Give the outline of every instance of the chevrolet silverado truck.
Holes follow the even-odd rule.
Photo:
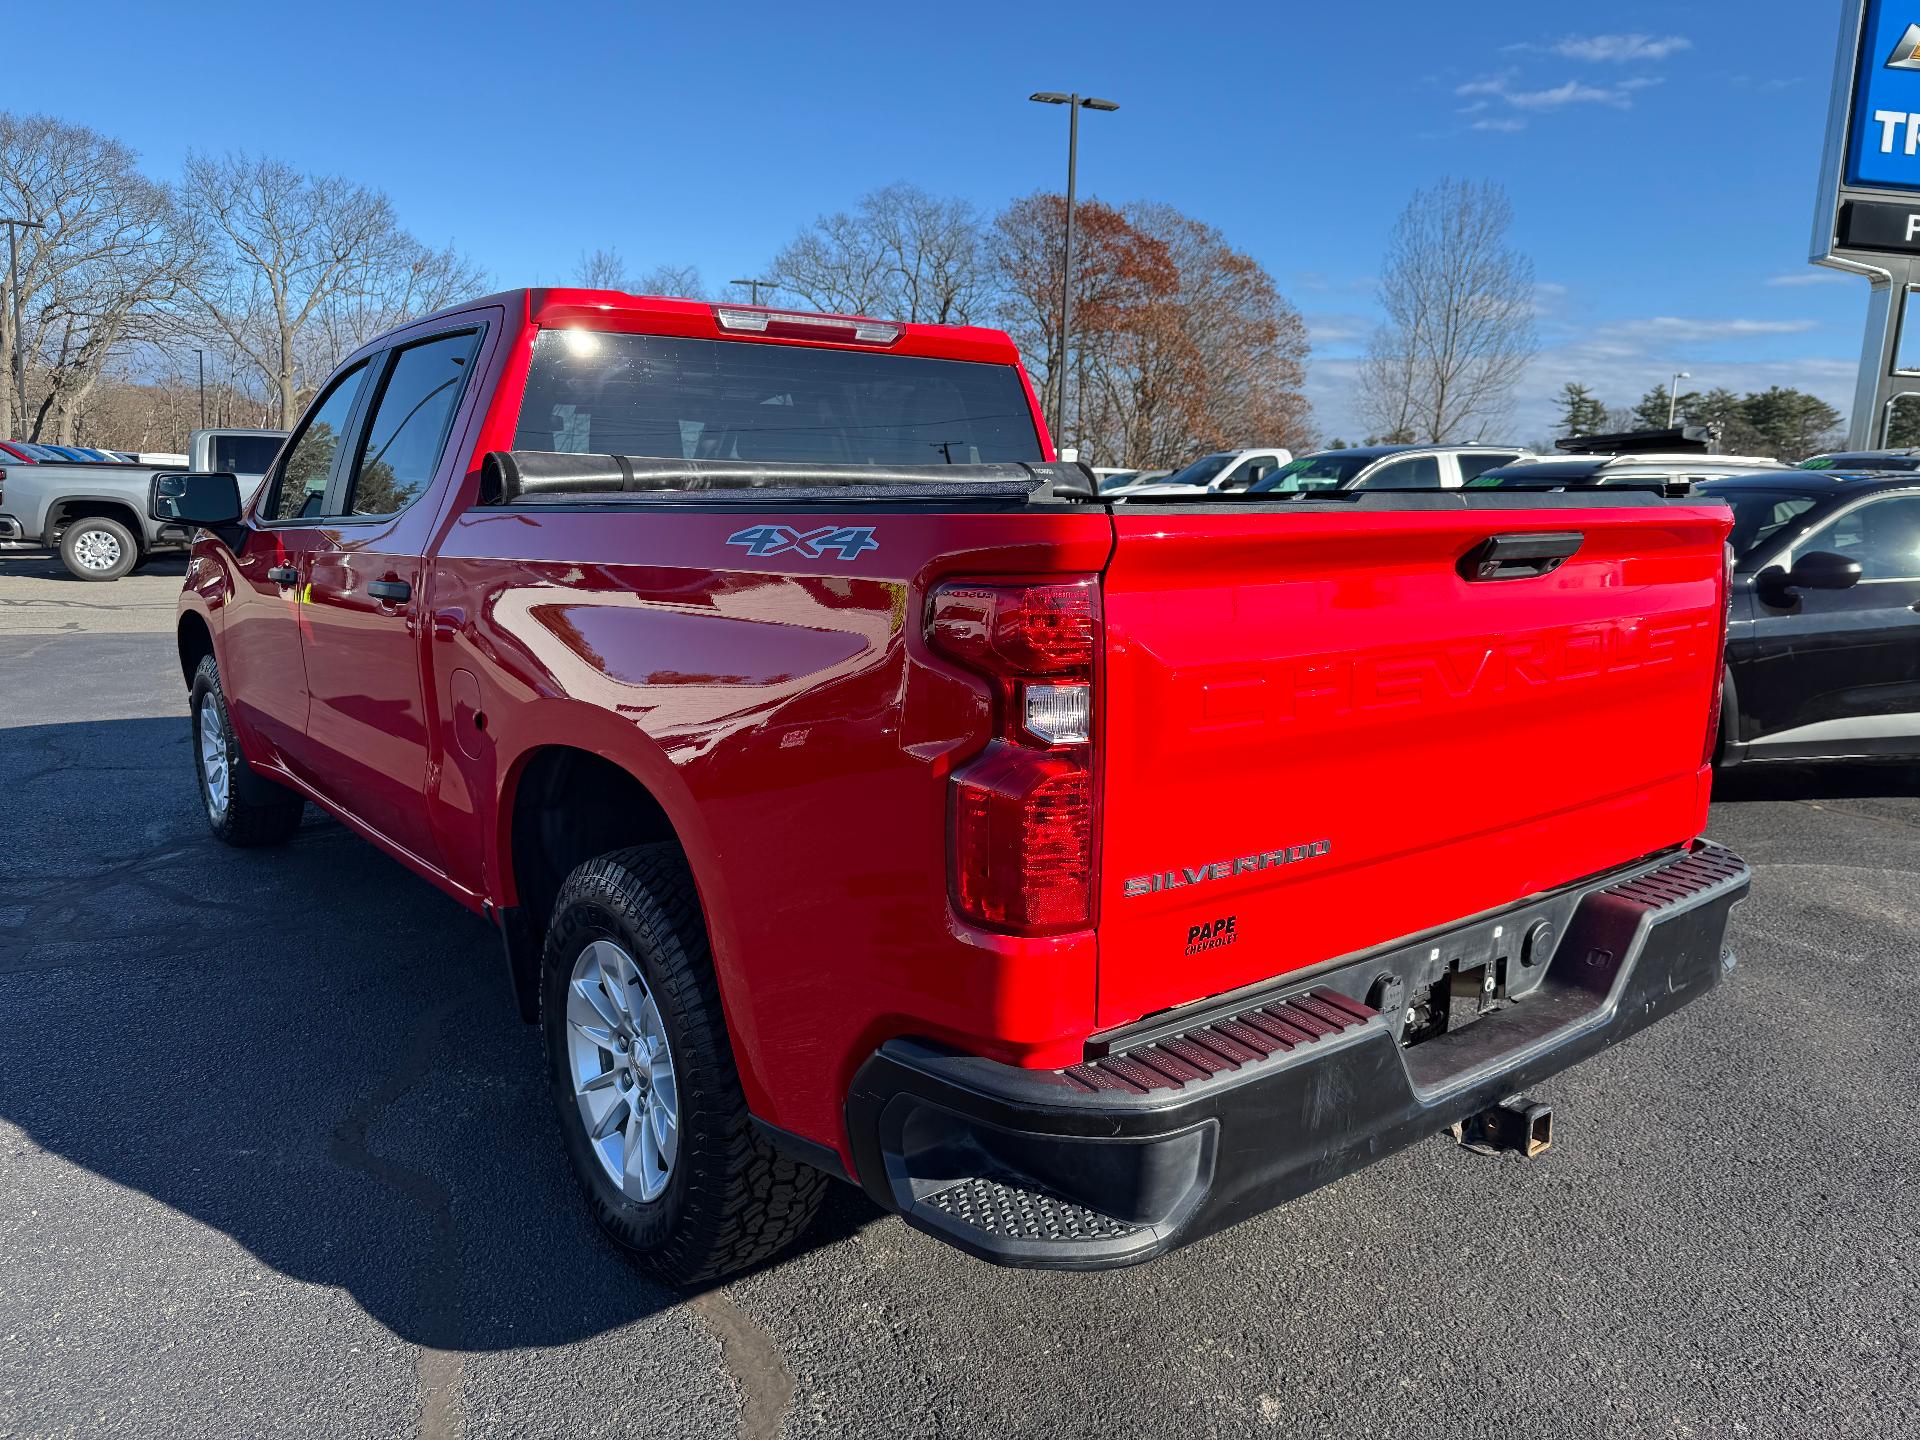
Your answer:
[[[1537,1149],[1548,1117],[1522,1091],[1700,997],[1723,977],[1727,913],[1749,884],[1741,861],[1704,840],[1728,598],[1725,505],[1657,490],[1375,492],[1104,501],[1083,468],[1057,463],[1014,346],[999,332],[540,288],[474,301],[371,342],[324,385],[250,506],[225,475],[158,475],[150,504],[161,523],[200,525],[177,615],[200,796],[214,836],[237,846],[288,841],[311,802],[497,927],[514,996],[542,1036],[561,1140],[593,1215],[662,1276],[689,1283],[755,1264],[797,1237],[835,1176],[929,1234],[1000,1264],[1087,1269],[1136,1262],[1248,1218],[1442,1130]]]
[[[70,574],[85,581],[116,581],[140,567],[156,551],[184,546],[192,542],[193,527],[154,519],[149,504],[153,475],[178,466],[102,461],[12,464],[0,455],[0,541],[43,545],[55,551]],[[191,438],[189,463],[194,470],[215,470],[235,474],[245,496],[257,490],[286,432],[247,429],[194,431]]]

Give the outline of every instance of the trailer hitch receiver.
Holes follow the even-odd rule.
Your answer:
[[[1514,1096],[1451,1125],[1449,1132],[1457,1142],[1471,1150],[1487,1154],[1511,1151],[1531,1160],[1543,1153],[1552,1145],[1552,1111],[1550,1106],[1523,1096]]]

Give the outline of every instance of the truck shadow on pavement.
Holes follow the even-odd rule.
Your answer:
[[[233,852],[207,836],[190,771],[184,716],[0,729],[0,765],[18,780],[0,828],[0,1113],[39,1147],[225,1234],[285,1276],[342,1289],[401,1339],[454,1352],[562,1344],[629,1323],[687,1298],[644,1277],[593,1228],[568,1172],[551,1114],[538,1033],[513,1014],[493,930],[312,809],[292,845],[276,850]],[[839,1186],[798,1254],[840,1241],[881,1213],[854,1190]],[[118,1201],[104,1218],[191,1246],[192,1232]],[[57,1193],[61,1179],[43,1172],[38,1186]]]

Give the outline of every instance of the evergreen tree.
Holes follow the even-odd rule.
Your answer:
[[[1785,460],[1796,461],[1818,451],[1840,423],[1840,412],[1817,397],[1792,388],[1775,386],[1764,392],[1748,395],[1742,405],[1745,418],[1758,434],[1761,452]]]
[[[1562,433],[1568,437],[1603,433],[1607,422],[1608,408],[1588,387],[1569,381],[1564,387],[1557,403],[1560,407]]]
[[[1665,429],[1672,425],[1695,423],[1694,415],[1703,398],[1696,392],[1682,392],[1675,398],[1671,397],[1668,386],[1655,386],[1644,395],[1633,410],[1637,424],[1647,429]]]

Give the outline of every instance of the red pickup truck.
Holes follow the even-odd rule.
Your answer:
[[[517,1003],[540,1024],[565,1147],[598,1221],[663,1275],[688,1282],[753,1264],[797,1236],[834,1175],[931,1234],[999,1263],[1083,1269],[1136,1262],[1276,1205],[1458,1122],[1539,1124],[1516,1092],[1660,1018],[1716,983],[1744,865],[1698,837],[1706,815],[1728,593],[1724,506],[1656,491],[1401,491],[1103,502],[1084,469],[1057,463],[1015,350],[1004,334],[569,289],[501,294],[413,324],[362,348],[322,388],[250,507],[225,476],[157,476],[155,516],[201,526],[179,606],[178,641],[205,812],[217,837],[240,846],[286,841],[311,801],[498,927]]]

